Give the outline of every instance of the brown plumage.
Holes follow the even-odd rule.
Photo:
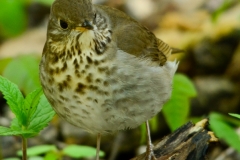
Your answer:
[[[95,5],[95,8],[101,12],[102,12],[108,15],[111,22],[111,27],[113,28],[112,33],[113,41],[116,41],[119,48],[128,53],[137,56],[145,57],[149,58],[153,61],[157,61],[160,65],[164,65],[167,60],[167,58],[171,55],[172,49],[169,45],[165,43],[161,40],[156,37],[153,33],[133,19],[122,12],[116,9],[106,6]],[[114,18],[117,17],[119,18]]]
[[[58,115],[73,125],[80,127],[91,133],[110,133],[119,130],[134,128],[145,122],[148,127],[148,120],[157,114],[161,109],[163,105],[170,97],[172,89],[172,79],[178,65],[176,62],[167,61],[168,56],[177,51],[173,49],[159,39],[150,31],[122,12],[106,6],[92,5],[91,0],[56,0],[52,6],[48,28],[47,39],[44,48],[40,68],[40,77],[44,92],[52,106]],[[150,160],[153,155],[151,148],[151,142],[149,136],[148,155],[146,159]],[[98,149],[99,151],[100,139],[98,136]]]

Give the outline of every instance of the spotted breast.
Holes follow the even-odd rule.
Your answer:
[[[48,28],[48,37],[43,52],[40,68],[40,77],[44,92],[49,101],[58,115],[74,125],[93,133],[106,133],[122,129],[135,128],[158,113],[161,109],[163,105],[169,98],[171,94],[172,78],[177,68],[177,63],[168,61],[163,66],[159,66],[159,62],[146,57],[145,52],[156,51],[146,46],[143,56],[134,55],[134,50],[138,54],[138,49],[128,51],[126,46],[118,44],[125,39],[116,38],[120,34],[113,28],[116,23],[109,23],[115,19],[107,17],[100,6],[94,16],[93,24],[90,29],[87,22],[81,22],[86,26],[77,28],[76,17],[73,23],[70,18],[63,20],[65,15],[54,14],[54,8],[53,6]],[[143,27],[143,31],[150,39],[153,35],[149,33]],[[126,19],[130,22],[131,19]],[[133,24],[137,23],[134,20]],[[124,38],[124,35],[120,37]]]

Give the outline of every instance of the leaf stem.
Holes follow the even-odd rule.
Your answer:
[[[26,138],[22,136],[22,160],[27,160],[27,138]]]

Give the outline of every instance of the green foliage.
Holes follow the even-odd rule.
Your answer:
[[[54,0],[34,0],[32,1],[36,2],[49,6],[53,3]]]
[[[45,155],[44,160],[59,160],[60,159],[60,155],[56,154],[56,152],[49,152]]]
[[[237,122],[234,118],[230,118],[221,114],[212,112],[209,117],[210,119],[210,128],[213,130],[217,137],[218,137],[223,140],[229,145],[235,149],[239,152],[240,152],[240,138],[238,134],[236,132],[232,125],[234,125],[234,124],[238,126],[240,125],[240,121],[238,120]]]
[[[162,111],[167,123],[172,131],[176,129],[185,123],[188,119],[189,112],[190,108],[190,98],[195,97],[197,94],[194,86],[192,82],[185,76],[181,74],[177,74],[174,76],[173,83],[173,89],[171,98],[164,106]]]
[[[9,128],[1,126],[0,127],[0,135],[4,136],[15,135],[33,134],[36,132],[32,131],[28,131],[30,130],[24,131],[25,130],[21,131],[18,131],[14,129]]]
[[[5,158],[7,159],[3,159],[6,160],[19,160],[19,158]]]
[[[0,37],[3,38],[8,38],[16,36],[20,34],[24,31],[26,30],[28,23],[28,9],[27,9],[31,3],[38,3],[49,6],[53,3],[54,0],[0,0]]]
[[[232,6],[235,2],[235,0],[224,0],[222,5],[216,10],[212,13],[212,20],[215,22],[219,16]]]
[[[62,149],[64,150],[59,150],[53,145],[39,145],[41,146],[37,146],[28,148],[28,156],[31,157],[35,157],[39,155],[45,154],[44,159],[45,160],[63,159],[63,156],[67,156],[73,158],[82,158],[95,157],[96,153],[96,149],[92,147],[87,146],[73,145],[69,145],[64,148]],[[100,157],[102,157],[105,155],[104,152],[100,151]],[[22,152],[18,150],[17,155],[22,156]]]
[[[29,148],[28,149],[28,156],[31,157],[43,154],[50,152],[56,152],[57,150],[57,148],[53,145],[38,145],[40,146],[36,146]],[[20,151],[18,151],[17,154],[18,156],[22,156],[22,152]]]
[[[12,58],[2,58],[4,59],[0,59],[0,74],[2,74],[7,65],[12,61]]]
[[[12,123],[12,126],[10,130],[9,130],[6,128],[0,128],[2,129],[0,132],[4,132],[1,134],[3,135],[7,134],[9,131],[9,135],[13,135],[14,132],[10,131],[14,128],[16,128],[12,131],[18,131],[22,129],[16,129],[20,127],[18,126],[24,125],[24,120],[25,122],[26,118],[23,111],[25,109],[21,108],[23,107],[24,99],[22,94],[16,85],[12,83],[6,79],[2,77],[0,77],[0,90],[4,96],[4,97],[7,101],[7,103],[9,106],[11,110],[16,116],[15,120],[14,118],[14,123]],[[16,125],[16,127],[13,126]]]
[[[240,119],[240,115],[238,114],[229,113],[229,115],[230,115],[239,119]]]
[[[27,28],[28,18],[27,7],[28,7],[30,3],[38,3],[49,6],[53,3],[54,0],[1,0],[0,3],[0,37],[7,38],[8,38],[19,35],[20,34]]]
[[[90,157],[94,157],[96,154],[96,149],[88,146],[71,145],[70,145],[66,147],[65,147],[62,152],[63,152],[63,154],[73,158],[79,158]],[[99,156],[102,157],[104,156],[104,152],[100,151]]]
[[[31,118],[30,121],[32,122],[29,125],[29,129],[30,129],[34,130],[38,132],[44,128],[46,125],[47,127],[48,122],[51,121],[51,120],[55,114],[55,113],[50,105],[48,101],[44,95],[42,95],[40,99],[39,103],[35,112]]]
[[[33,55],[24,55],[11,59],[2,59],[1,61],[5,63],[4,68],[2,73],[4,77],[8,78],[9,80],[18,85],[19,88],[26,94],[31,92],[32,90],[40,87],[39,74],[39,58]],[[17,68],[17,72],[16,70]]]
[[[24,31],[27,25],[27,16],[25,11],[25,7],[23,1],[19,0],[1,0],[0,11],[0,36],[5,37],[10,37],[15,36],[19,34]]]
[[[42,89],[41,88],[37,89],[29,94],[24,100],[24,98],[22,94],[18,88],[17,85],[11,82],[5,78],[1,76],[0,77],[0,90],[4,96],[12,112],[15,114],[16,118],[13,119],[11,123],[11,127],[9,128],[0,126],[0,135],[20,135],[26,138],[32,137],[34,136],[47,125],[54,115],[55,113],[52,109],[46,98],[42,93]]]
[[[141,134],[140,144],[145,144],[147,140],[146,134],[147,136],[146,124],[145,123],[140,126]],[[155,117],[154,116],[154,118],[155,118]]]

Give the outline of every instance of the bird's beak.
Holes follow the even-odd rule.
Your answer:
[[[92,24],[88,21],[86,21],[80,26],[78,26],[74,29],[80,32],[83,32],[88,30],[92,30],[94,28]]]
[[[79,26],[74,29],[75,30],[81,33],[86,31],[87,30],[89,29],[82,27]]]

